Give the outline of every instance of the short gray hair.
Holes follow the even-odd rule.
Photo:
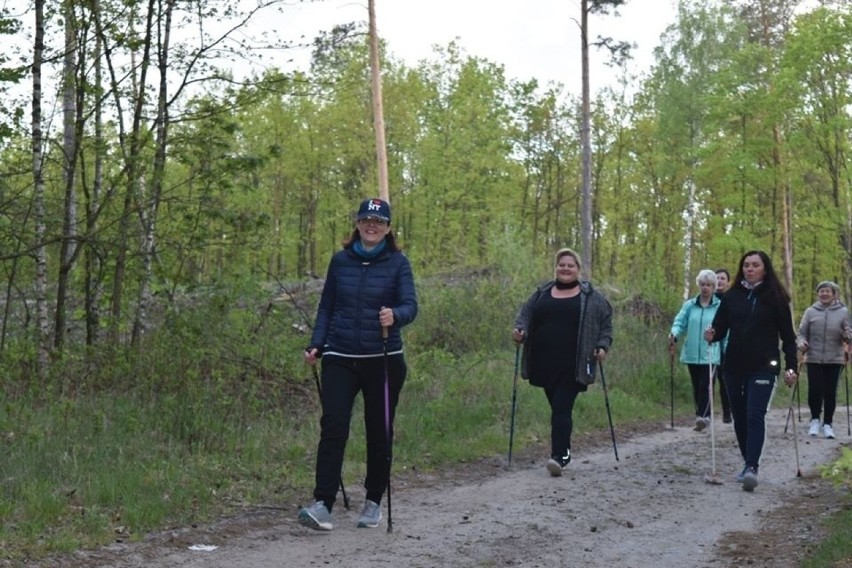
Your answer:
[[[839,294],[840,290],[839,286],[835,282],[826,280],[819,283],[816,288],[816,292],[818,293],[820,289],[825,288],[830,288],[833,292],[836,297]]]
[[[708,269],[702,269],[698,274],[696,278],[696,284],[700,285],[703,283],[709,283],[713,284],[714,288],[717,286],[718,280],[716,273],[712,270]]]

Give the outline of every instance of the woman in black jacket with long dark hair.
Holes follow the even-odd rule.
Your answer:
[[[783,346],[785,383],[789,386],[797,380],[797,364],[796,339],[789,302],[790,296],[776,275],[770,258],[763,251],[753,250],[744,254],[731,287],[724,297],[711,325],[704,333],[707,341],[719,341],[728,336],[725,354],[724,379],[728,392],[738,444],[745,463],[742,473],[738,477],[745,491],[752,491],[758,484],[757,475],[765,437],[765,419],[774,391],[777,377],[781,370],[779,340]]]

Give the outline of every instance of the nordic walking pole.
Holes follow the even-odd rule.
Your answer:
[[[711,473],[705,477],[705,481],[710,484],[719,485],[723,483],[717,474],[716,470],[715,451],[715,431],[714,408],[714,393],[713,384],[715,371],[714,366],[711,362],[709,365],[709,393],[708,401],[710,409],[711,450]],[[708,347],[708,360],[710,351]]]
[[[514,373],[513,384],[511,408],[510,431],[508,457],[508,466],[511,467],[512,459],[513,439],[515,420],[516,404],[519,367],[521,343],[517,343],[516,349]]]
[[[784,433],[786,434],[788,431],[788,426],[792,417],[792,413],[788,413],[785,420],[785,424]],[[797,376],[800,380],[801,377],[801,373],[804,361],[804,358],[799,363],[797,371]],[[799,394],[796,392],[797,399],[799,398]],[[797,382],[797,388],[798,386],[798,380]]]
[[[669,345],[670,357],[670,396],[671,428],[674,429],[674,365],[675,355],[674,346],[671,342]]]
[[[382,327],[384,374],[385,419],[386,435],[387,439],[388,471],[387,493],[388,495],[388,520],[387,533],[393,533],[392,509],[391,488],[392,452],[391,418],[390,420],[390,394],[388,364],[388,327]]]
[[[847,436],[852,436],[852,426],[850,426],[850,407],[849,388],[848,365],[848,360],[846,365],[844,365],[845,385],[846,400],[847,412]]]
[[[801,409],[800,392],[798,388],[796,389],[797,410],[798,416],[798,422],[801,422]],[[797,386],[798,387],[798,383],[797,381]]]
[[[311,365],[311,367],[316,387],[320,401],[322,401],[322,390],[319,375],[315,365]],[[343,497],[345,510],[350,510],[350,503],[344,487],[343,481],[341,476],[340,483],[340,489]]]
[[[602,384],[605,397],[605,401],[608,417],[611,434],[614,453],[616,461],[619,461],[617,449],[617,445],[614,430],[613,423],[607,389],[604,370],[602,362],[598,362],[600,367]]]
[[[793,430],[794,445],[796,457],[797,477],[802,477],[802,474],[800,466],[800,462],[798,446],[798,433],[796,427]],[[796,397],[799,386],[798,378],[797,376],[797,381],[793,388],[793,394],[792,392],[788,413],[788,418],[793,418],[793,406],[794,398]]]

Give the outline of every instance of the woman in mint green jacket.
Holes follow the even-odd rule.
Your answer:
[[[719,344],[710,344],[703,337],[703,332],[712,322],[721,301],[715,294],[717,277],[714,271],[706,269],[700,271],[696,279],[699,290],[698,295],[685,301],[681,309],[673,321],[669,338],[669,344],[671,352],[679,338],[685,337],[681,347],[680,362],[687,364],[691,379],[695,406],[695,430],[700,431],[710,424],[710,404],[709,387],[711,364],[715,370],[720,361]]]

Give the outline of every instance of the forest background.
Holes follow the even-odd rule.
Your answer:
[[[52,469],[52,443],[66,463],[82,459],[80,419],[88,435],[103,436],[119,422],[135,437],[151,436],[142,406],[165,425],[162,452],[220,445],[246,452],[245,439],[227,442],[226,424],[247,428],[260,416],[304,402],[302,354],[326,264],[352,227],[352,213],[359,200],[378,192],[365,25],[341,25],[314,38],[309,72],[272,71],[241,78],[233,69],[264,50],[240,32],[247,21],[287,5],[273,0],[255,2],[248,12],[229,2],[36,2],[32,12],[0,7],[0,32],[16,38],[25,18],[37,18],[45,32],[16,42],[17,52],[0,55],[0,89],[6,100],[0,115],[0,309],[0,429],[5,469],[22,468],[5,474],[0,514],[21,531],[21,495],[38,491],[26,481]],[[795,318],[811,303],[817,282],[836,279],[850,296],[852,201],[849,155],[852,129],[852,5],[828,0],[804,12],[791,0],[682,1],[677,20],[664,34],[648,74],[595,92],[592,107],[592,252],[587,273],[635,326],[665,327],[702,268],[735,268],[744,250],[765,249],[792,292]],[[408,333],[411,348],[438,369],[454,358],[485,349],[511,351],[508,332],[516,307],[536,283],[551,277],[554,250],[567,245],[580,248],[580,102],[557,85],[508,79],[500,63],[466,55],[459,43],[449,43],[417,66],[405,65],[384,46],[382,78],[393,225],[417,276],[424,313]],[[34,465],[18,454],[23,439],[45,461]],[[120,448],[107,458],[91,447],[92,459],[126,461]],[[233,22],[221,36],[208,33],[210,22]],[[42,92],[42,76],[57,78],[56,92]],[[11,94],[29,80],[32,86],[23,102]],[[139,482],[143,487],[163,472],[148,471]],[[279,48],[298,43],[277,37]]]

